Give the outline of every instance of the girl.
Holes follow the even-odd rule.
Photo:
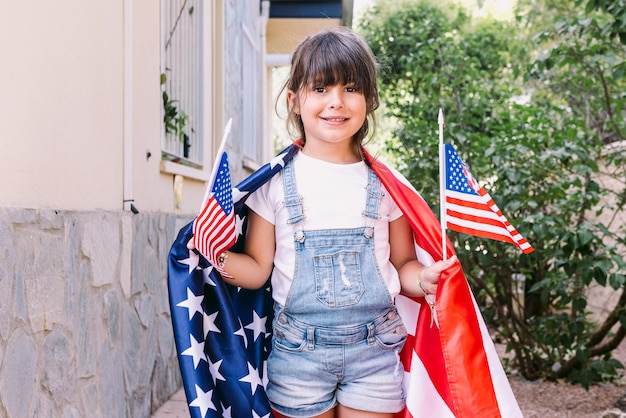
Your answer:
[[[412,232],[407,221],[364,160],[362,146],[379,103],[376,77],[377,63],[365,40],[346,29],[325,30],[306,39],[296,49],[292,58],[290,75],[285,85],[289,126],[296,129],[301,143],[300,152],[281,171],[251,196],[246,203],[250,209],[245,253],[226,252],[220,256],[219,265],[232,284],[246,288],[260,288],[270,275],[274,302],[273,347],[268,362],[268,398],[279,417],[391,417],[405,407],[402,379],[404,373],[399,356],[407,334],[394,305],[394,297],[401,291],[410,297],[436,293],[440,273],[455,262],[454,258],[425,267],[417,260]]]

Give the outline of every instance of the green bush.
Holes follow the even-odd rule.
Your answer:
[[[599,12],[572,11],[567,17],[547,14],[539,22],[537,10],[521,8],[517,22],[477,21],[462,9],[416,1],[381,1],[365,15],[359,28],[382,63],[381,94],[386,116],[393,123],[386,150],[439,214],[438,147],[437,113],[441,107],[446,115],[445,142],[453,144],[474,175],[485,186],[507,218],[537,250],[526,256],[509,244],[448,232],[487,321],[513,354],[508,366],[528,379],[565,378],[587,386],[594,381],[615,379],[621,366],[609,354],[626,336],[625,229],[613,219],[604,223],[599,216],[606,211],[623,212],[626,190],[605,189],[598,177],[611,167],[613,176],[625,183],[623,152],[608,152],[606,144],[624,140],[624,63],[621,43],[603,38],[602,23],[610,20]],[[591,286],[608,287],[621,294],[617,306],[598,323],[592,321],[586,295]],[[528,40],[539,26],[541,33]]]

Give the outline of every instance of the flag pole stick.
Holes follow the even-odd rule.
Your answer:
[[[220,163],[221,155],[225,148],[227,139],[229,135],[231,129],[232,123],[232,118],[230,118],[227,123],[225,127],[222,139],[218,150],[216,154],[216,159],[213,166],[210,178],[210,182],[213,182],[216,176],[217,171],[219,168]],[[208,183],[203,200],[202,207],[204,207],[208,199],[211,192],[212,184]]]
[[[446,218],[445,183],[446,180],[445,175],[445,149],[443,141],[443,134],[444,118],[442,109],[440,107],[438,116],[439,132],[439,169],[440,191],[440,216],[442,241],[442,252],[444,262],[447,258],[446,231],[447,225]]]

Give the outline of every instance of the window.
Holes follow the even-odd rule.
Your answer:
[[[257,41],[245,24],[242,28],[243,36],[242,55],[243,91],[247,93],[243,96],[243,150],[245,158],[252,161],[259,161],[262,157],[261,152],[262,138],[259,126],[263,116],[260,112],[260,108],[262,93],[258,80],[259,75],[258,70],[258,64],[261,52],[257,46]]]
[[[204,150],[203,137],[204,130],[203,121],[203,14],[201,0],[161,0],[161,26],[162,46],[161,81],[163,106],[162,145],[163,159],[177,162],[194,167],[202,167]]]

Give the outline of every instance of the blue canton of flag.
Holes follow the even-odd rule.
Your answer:
[[[227,215],[233,210],[232,187],[227,153],[224,152],[220,161],[218,172],[212,190],[218,203]]]
[[[446,172],[446,188],[449,190],[468,194],[479,195],[478,193],[479,187],[477,182],[451,146],[446,145],[446,155],[447,159]]]
[[[237,418],[270,418],[272,413],[265,391],[267,381],[266,362],[271,346],[270,329],[271,325],[272,301],[268,282],[266,287],[258,290],[247,290],[230,285],[223,281],[219,273],[205,257],[187,248],[187,243],[194,234],[193,222],[182,228],[169,253],[168,266],[168,286],[174,334],[183,383],[192,418],[232,417]],[[212,193],[220,211],[236,220],[234,229],[237,240],[231,251],[243,251],[247,209],[244,203],[246,198],[275,174],[298,152],[298,147],[291,146],[258,170],[230,192],[230,176],[215,182]],[[220,178],[219,172],[228,173],[228,163],[223,155],[215,178]],[[206,227],[207,234],[214,233],[212,227]],[[226,207],[232,204],[233,210],[227,213]],[[195,221],[196,225],[200,216]]]

